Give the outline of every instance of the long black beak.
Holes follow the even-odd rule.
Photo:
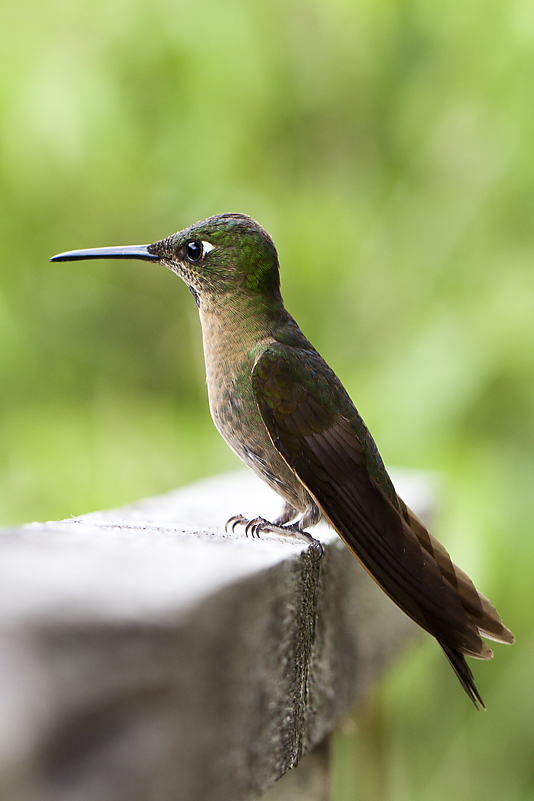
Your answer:
[[[50,262],[71,261],[93,259],[136,259],[150,261],[158,261],[160,257],[148,251],[149,245],[140,245],[136,246],[119,246],[76,250],[58,254],[49,259]]]

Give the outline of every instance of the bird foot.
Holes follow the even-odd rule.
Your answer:
[[[248,538],[249,535],[259,538],[259,532],[257,529],[259,521],[264,519],[260,518],[255,518],[254,520],[250,520],[240,514],[230,517],[225,525],[225,531],[228,531],[228,527],[231,526],[232,533],[239,524],[245,527],[245,533]]]
[[[238,525],[244,526],[245,530],[245,535],[260,538],[260,533],[265,532],[278,534],[278,535],[297,539],[306,542],[314,551],[318,560],[323,556],[324,550],[320,541],[314,538],[307,532],[302,530],[298,522],[291,525],[279,525],[271,522],[262,517],[257,517],[251,520],[247,519],[243,515],[239,514],[229,518],[225,526],[227,532],[229,525],[233,533]]]

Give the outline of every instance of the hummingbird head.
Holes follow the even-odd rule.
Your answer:
[[[235,213],[227,213],[214,216],[198,222],[175,234],[149,245],[101,248],[66,252],[53,257],[50,261],[62,261],[97,258],[131,258],[158,262],[179,275],[189,287],[199,307],[204,299],[215,302],[228,294],[242,293],[248,296],[278,297],[280,292],[278,257],[274,244],[269,234],[249,216]]]
[[[203,297],[216,299],[229,293],[239,292],[248,295],[267,295],[279,292],[279,269],[276,249],[270,235],[252,218],[242,214],[226,213],[205,219],[148,247],[149,252],[157,256],[160,262],[181,277],[189,287],[199,304]]]

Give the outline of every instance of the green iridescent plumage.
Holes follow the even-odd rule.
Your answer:
[[[61,260],[88,258],[136,258],[160,262],[182,278],[195,296],[201,318],[210,410],[216,426],[231,448],[286,501],[283,512],[276,521],[234,519],[258,531],[264,530],[299,536],[316,545],[305,529],[325,517],[369,573],[398,606],[438,640],[471,701],[484,706],[463,654],[486,660],[493,654],[481,636],[510,644],[514,639],[488,600],[477,591],[467,575],[453,564],[447,552],[396,494],[373,439],[339,379],[305,337],[285,308],[280,293],[278,257],[269,234],[247,215],[225,214],[205,219],[165,239],[148,246],[70,252],[54,258]]]

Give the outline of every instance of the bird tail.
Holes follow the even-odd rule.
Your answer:
[[[515,641],[513,634],[502,622],[495,608],[488,599],[477,590],[468,575],[451,561],[449,554],[441,543],[429,533],[425,526],[401,499],[399,499],[404,518],[419,541],[420,545],[430,554],[437,563],[443,577],[457,591],[459,599],[470,623],[478,630],[479,634],[491,640],[505,644],[511,644]],[[488,659],[492,656],[491,650],[481,642],[480,650],[469,654],[477,658]]]
[[[468,575],[452,562],[448,553],[442,544],[428,532],[425,526],[401,499],[399,499],[404,518],[418,539],[420,544],[435,560],[444,579],[455,589],[466,616],[468,623],[478,634],[496,642],[510,644],[514,642],[513,634],[502,622],[495,608],[485,596],[478,592]],[[492,652],[485,642],[479,638],[477,646],[473,650],[459,649],[438,640],[448,660],[466,693],[477,709],[486,708],[474,682],[473,675],[462,652],[479,659],[491,659]]]
[[[463,654],[445,644],[440,642],[440,644],[449,662],[457,676],[463,688],[477,710],[481,708],[485,710],[486,707],[479,693],[475,684],[473,675],[469,667]]]

